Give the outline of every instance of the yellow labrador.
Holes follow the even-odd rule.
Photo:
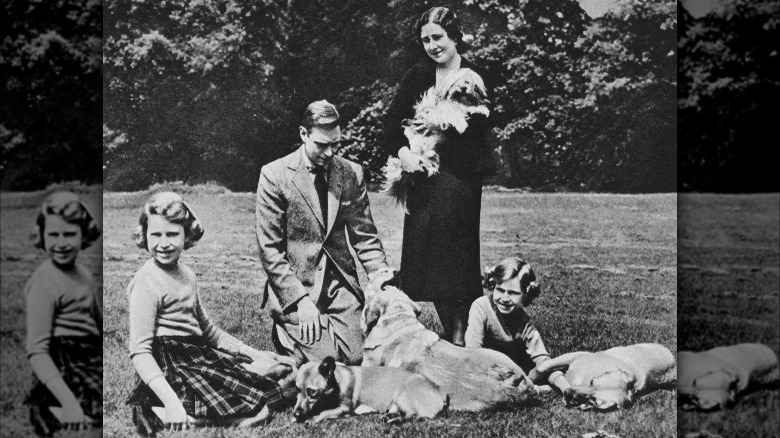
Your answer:
[[[361,320],[361,326],[366,336],[364,345],[362,366],[384,366],[400,368],[423,375],[450,397],[449,410],[476,411],[522,400],[525,391],[532,387],[522,369],[504,354],[488,349],[468,349],[456,346],[439,338],[437,334],[427,329],[417,318],[421,311],[421,307],[400,290],[390,285],[379,291],[371,287],[366,287],[366,302]]]
[[[751,343],[718,347],[702,352],[680,351],[678,357],[679,378],[678,383],[678,403],[681,408],[688,410],[696,409],[703,410],[710,410],[733,406],[739,396],[749,391],[778,382],[779,376],[778,359],[773,350],[763,344]]]
[[[669,349],[659,344],[645,343],[626,346],[616,347],[600,352],[577,352],[567,353],[539,364],[528,376],[534,381],[543,380],[554,370],[565,370],[565,378],[572,386],[564,392],[564,398],[568,407],[578,406],[581,410],[605,410],[626,407],[633,403],[636,395],[640,395],[661,387],[672,385],[676,380],[675,358]]]

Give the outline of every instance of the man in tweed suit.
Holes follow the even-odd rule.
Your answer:
[[[300,362],[316,360],[329,356],[348,364],[359,364],[362,357],[363,334],[359,322],[365,297],[359,285],[355,261],[350,251],[351,246],[371,280],[380,272],[389,272],[384,251],[371,215],[363,173],[360,165],[334,155],[334,148],[340,139],[339,116],[335,106],[324,100],[310,103],[306,110],[303,125],[299,128],[302,145],[298,150],[264,166],[261,170],[257,193],[256,228],[262,263],[268,276],[263,303],[274,319],[272,338],[280,354],[295,356]]]

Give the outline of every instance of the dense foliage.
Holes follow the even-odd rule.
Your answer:
[[[0,8],[0,16],[5,18],[0,29],[0,149],[0,166],[2,170],[2,189],[30,190],[60,181],[78,180],[87,183],[99,183],[102,178],[100,163],[101,146],[99,121],[102,116],[102,99],[100,85],[101,69],[101,37],[102,5],[100,0],[68,0],[46,1],[6,0]]]
[[[678,158],[681,176],[680,191],[747,192],[780,190],[774,157],[776,128],[780,115],[780,83],[778,79],[780,60],[776,43],[780,38],[780,3],[776,0],[734,0],[724,4],[723,9],[695,20],[681,9],[682,25],[678,43],[680,55],[679,73],[680,83],[678,110],[680,148]]]
[[[383,131],[382,120],[395,86],[407,68],[424,57],[411,30],[417,17],[431,4],[409,0],[289,1],[265,0],[107,0],[104,5],[103,63],[95,62],[100,43],[101,3],[85,0],[29,3],[31,10],[49,9],[51,24],[36,28],[19,20],[3,43],[3,60],[3,78],[11,98],[2,100],[4,115],[0,129],[3,143],[4,187],[30,187],[41,177],[39,168],[54,167],[42,185],[57,179],[82,179],[66,168],[95,158],[98,126],[86,114],[87,102],[100,101],[95,79],[102,73],[103,117],[102,167],[106,188],[117,190],[141,189],[160,181],[218,182],[234,190],[254,190],[260,166],[296,148],[301,114],[307,103],[323,97],[338,105],[344,119],[344,141],[340,153],[364,164],[373,181],[381,181],[380,169],[386,158],[376,144]],[[675,132],[677,38],[676,7],[672,0],[615,0],[615,7],[603,17],[591,18],[572,0],[446,0],[435,3],[459,10],[466,31],[476,38],[463,54],[485,69],[495,89],[495,147],[504,167],[493,182],[540,191],[566,190],[634,192],[675,190],[677,147]],[[47,42],[49,50],[22,64],[13,60],[25,56],[24,41],[36,48],[53,32],[59,32],[68,44]],[[55,72],[67,70],[74,85],[57,87]],[[28,2],[11,1],[6,8],[24,9]],[[42,77],[38,87],[19,78]],[[87,24],[98,30],[88,39]],[[73,73],[76,64],[87,74]],[[46,157],[46,165],[34,161]]]

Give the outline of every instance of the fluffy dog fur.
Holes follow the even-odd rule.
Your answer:
[[[762,344],[746,343],[729,346],[724,346],[701,352],[682,351],[678,353],[679,378],[678,383],[678,405],[684,409],[712,410],[733,406],[741,395],[768,385],[777,384],[779,377],[778,359],[773,350]]]
[[[489,116],[489,111],[486,105],[486,89],[482,78],[471,69],[461,68],[448,76],[439,87],[432,87],[425,93],[415,107],[415,119],[405,121],[404,133],[409,142],[410,150],[421,157],[428,177],[439,172],[439,157],[435,148],[444,141],[446,131],[452,128],[459,133],[463,133],[467,128],[470,117],[475,114]],[[384,169],[386,181],[385,191],[397,200],[400,204],[405,206],[407,191],[412,183],[411,175],[403,171],[399,158],[391,157]]]
[[[576,352],[568,353],[541,363],[528,375],[533,381],[542,380],[554,370],[565,370],[565,377],[572,386],[563,394],[568,407],[578,406],[583,410],[605,410],[630,406],[637,396],[665,386],[672,386],[676,380],[675,358],[669,349],[659,344],[636,344],[629,346],[614,347],[600,352]]]
[[[363,366],[381,366],[401,368],[424,376],[450,396],[450,410],[476,411],[521,401],[525,393],[531,386],[522,369],[504,354],[488,349],[468,349],[456,346],[439,338],[437,334],[425,328],[417,319],[422,308],[396,287],[388,286],[379,292],[366,287],[366,302],[361,320],[361,327],[366,335],[363,354]]]
[[[296,405],[293,413],[298,422],[308,419],[316,412],[320,412],[310,420],[315,423],[327,419],[337,418],[355,412],[360,408],[361,413],[376,412],[383,413],[389,422],[399,422],[419,417],[434,418],[446,409],[448,402],[447,395],[443,393],[431,382],[423,376],[395,368],[385,367],[366,367],[346,366],[336,362],[331,356],[318,363],[310,362],[303,365],[296,379],[296,385],[299,391]]]

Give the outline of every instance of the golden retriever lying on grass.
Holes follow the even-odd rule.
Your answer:
[[[564,398],[568,407],[578,406],[582,410],[604,410],[627,407],[632,404],[636,396],[664,386],[672,386],[676,380],[675,358],[669,349],[659,344],[646,343],[611,348],[601,352],[574,352],[565,354],[541,363],[528,376],[533,381],[544,381],[552,370],[565,370],[565,377],[572,387],[564,392]]]
[[[718,347],[702,352],[680,351],[678,355],[679,378],[678,383],[678,405],[684,409],[710,410],[733,406],[739,396],[747,392],[777,383],[779,379],[778,359],[773,350],[763,344],[751,343]]]
[[[361,320],[361,326],[366,336],[364,345],[362,366],[384,366],[400,368],[425,376],[450,397],[449,410],[477,411],[523,400],[523,393],[532,386],[521,368],[504,354],[488,349],[468,349],[456,346],[439,338],[437,334],[427,329],[417,319],[422,309],[398,288],[387,286],[379,292],[366,287],[366,302]]]

